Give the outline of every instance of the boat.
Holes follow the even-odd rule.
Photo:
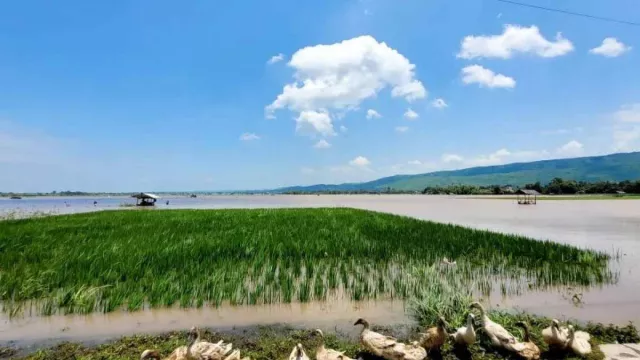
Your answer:
[[[20,196],[11,196],[10,199],[17,200],[22,199],[22,197]]]

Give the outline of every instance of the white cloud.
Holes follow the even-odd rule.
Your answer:
[[[260,138],[259,136],[253,133],[243,133],[240,137],[239,139],[243,141],[248,141],[259,140]]]
[[[575,140],[571,140],[557,149],[557,153],[563,156],[575,156],[579,155],[583,153],[583,144]]]
[[[613,135],[614,145],[613,147],[615,151],[636,151],[640,150],[640,126],[623,127],[619,126],[615,126],[613,131]]]
[[[285,55],[281,53],[280,53],[276,55],[271,57],[268,61],[267,63],[270,64],[274,64],[281,61],[285,59]]]
[[[366,35],[328,45],[320,45],[305,47],[294,53],[288,65],[295,70],[294,77],[295,81],[284,86],[282,93],[265,109],[266,116],[277,110],[286,108],[294,111],[347,110],[355,108],[365,99],[375,97],[380,90],[390,86],[392,97],[403,97],[408,101],[426,97],[427,92],[421,82],[415,78],[414,65],[396,50],[370,36]]]
[[[640,103],[628,105],[623,106],[618,110],[612,114],[613,123],[613,128],[612,132],[613,138],[613,149],[616,151],[635,151],[640,150]]]
[[[570,52],[574,49],[573,44],[559,33],[556,34],[555,41],[550,41],[542,36],[537,26],[523,27],[516,25],[506,25],[502,34],[496,35],[467,36],[463,39],[460,51],[457,56],[460,58],[471,59],[484,57],[489,58],[496,58],[509,59],[516,53],[526,53],[536,55],[541,57],[550,58],[564,55]]]
[[[418,118],[419,116],[419,114],[414,111],[410,108],[408,108],[404,114],[404,118],[410,120],[414,120]]]
[[[341,124],[340,128],[339,128],[342,133],[346,133],[348,130],[348,128],[346,126],[342,125]]]
[[[441,98],[437,98],[432,102],[432,106],[436,108],[441,109],[448,107],[448,104]]]
[[[323,139],[322,139],[318,141],[313,147],[317,149],[327,149],[331,147],[331,144],[325,140]]]
[[[300,170],[302,174],[308,175],[311,174],[315,173],[315,169],[308,167],[302,167]]]
[[[366,167],[370,165],[372,163],[365,157],[361,156],[357,156],[357,157],[350,161],[349,164],[350,165],[356,167]]]
[[[442,162],[447,163],[458,163],[463,161],[464,159],[463,157],[455,154],[443,154],[441,158]]]
[[[367,112],[366,117],[367,119],[380,118],[382,117],[380,113],[373,109],[368,109]]]
[[[308,111],[302,111],[296,119],[296,131],[305,134],[313,136],[316,132],[323,136],[333,136],[335,133],[331,118],[328,113],[324,112]]]
[[[484,166],[497,165],[514,162],[521,162],[541,160],[549,157],[549,152],[545,150],[537,151],[520,151],[512,152],[505,148],[502,148],[493,153],[486,155],[481,155],[463,162],[468,166]]]
[[[604,39],[600,46],[589,50],[591,54],[601,55],[607,57],[616,57],[621,55],[631,50],[631,46],[627,46],[623,43],[612,37],[609,37]]]
[[[573,128],[563,128],[551,130],[544,130],[539,133],[542,135],[562,135],[572,133],[579,133],[585,130],[581,127],[575,127]]]
[[[405,163],[401,163],[390,166],[388,169],[381,169],[391,174],[389,175],[406,174],[412,174],[424,172],[436,169],[438,165],[432,162],[427,162],[419,160],[412,160]]]
[[[396,128],[395,126],[395,131],[399,133],[404,133],[408,131],[410,129],[406,126],[397,126]]]
[[[478,83],[480,87],[497,88],[514,88],[517,82],[512,78],[501,74],[497,74],[490,70],[476,64],[468,66],[462,69],[462,81],[466,84]]]
[[[615,112],[614,115],[615,120],[620,122],[627,123],[640,123],[640,102],[635,104],[627,105],[621,107],[621,109]]]

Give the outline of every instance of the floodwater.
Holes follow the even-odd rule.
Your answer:
[[[569,318],[626,325],[630,320],[640,325],[640,222],[640,200],[554,200],[540,201],[534,206],[520,206],[513,200],[448,196],[382,195],[256,196],[202,196],[194,199],[185,197],[166,197],[158,201],[158,208],[264,208],[287,207],[351,207],[391,213],[429,220],[522,235],[620,254],[619,260],[612,262],[612,267],[621,273],[618,284],[587,290],[574,290],[583,294],[581,306],[575,306],[570,298],[573,292],[529,292],[516,297],[504,298],[497,292],[486,299],[493,307],[514,308],[563,319]],[[187,328],[193,324],[212,327],[238,326],[256,324],[285,323],[328,328],[347,326],[358,317],[368,317],[374,322],[387,325],[408,322],[402,304],[380,301],[360,302],[337,301],[330,303],[320,303],[210,308],[188,310],[176,309],[158,309],[132,313],[95,314],[88,316],[72,316],[32,317],[10,320],[0,314],[0,343],[12,340],[36,342],[54,338],[81,340],[141,332],[156,332]],[[101,198],[79,197],[63,198],[57,197],[16,200],[0,199],[0,214],[16,211],[26,213],[38,211],[59,214],[121,208],[120,204],[134,202],[129,198],[121,197]]]

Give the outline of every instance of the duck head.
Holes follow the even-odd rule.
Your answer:
[[[354,323],[354,326],[361,325],[365,326],[364,327],[364,328],[368,328],[369,326],[369,324],[365,319],[361,318]]]
[[[147,350],[143,351],[140,357],[140,360],[151,359],[155,359],[159,360],[160,358],[160,356],[157,350]]]

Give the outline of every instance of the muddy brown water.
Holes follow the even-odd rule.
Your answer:
[[[200,197],[196,200],[170,197],[170,208],[250,208],[273,207],[351,207],[397,214],[428,220],[521,235],[621,254],[619,259],[610,265],[621,273],[616,285],[575,291],[582,293],[582,305],[575,306],[567,291],[529,292],[518,296],[504,297],[496,293],[485,299],[492,307],[513,308],[547,316],[617,324],[640,323],[640,200],[556,200],[540,201],[534,206],[518,206],[515,201],[451,196],[371,195],[316,195],[310,196],[220,196]],[[390,325],[410,322],[402,303],[387,301],[354,302],[343,300],[321,303],[289,304],[191,309],[154,309],[132,313],[120,312],[101,314],[40,317],[34,316],[11,320],[0,314],[0,344],[15,341],[19,344],[47,343],[56,340],[84,341],[111,338],[132,333],[151,333],[184,329],[194,325],[219,328],[284,323],[305,327],[318,327],[329,330],[336,328],[347,333],[353,329],[352,322],[359,317],[367,317],[374,323]],[[63,212],[78,212],[114,208],[127,198],[108,198],[96,207],[90,206],[65,207]],[[59,198],[42,202],[20,203],[23,210],[48,211],[69,199]],[[4,202],[0,209],[11,209]]]

